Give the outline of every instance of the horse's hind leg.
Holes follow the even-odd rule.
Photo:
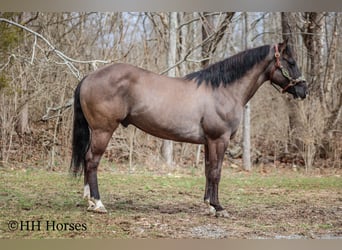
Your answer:
[[[111,137],[112,133],[113,132],[109,132],[100,130],[93,130],[91,134],[91,142],[87,153],[86,154],[86,161],[84,173],[84,198],[88,199],[89,206],[87,211],[91,211],[101,213],[106,213],[107,211],[101,201],[99,192],[98,188],[97,173],[98,166],[101,158],[104,152]]]

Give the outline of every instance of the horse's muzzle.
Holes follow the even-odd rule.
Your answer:
[[[306,81],[302,81],[298,83],[294,86],[293,87],[293,91],[292,95],[293,94],[295,98],[298,98],[305,99],[308,94],[308,90],[307,86]]]

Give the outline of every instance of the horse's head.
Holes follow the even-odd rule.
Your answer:
[[[274,60],[271,67],[270,72],[270,82],[275,84],[282,88],[282,93],[287,92],[291,94],[296,98],[304,99],[307,94],[307,84],[305,79],[303,78],[295,60],[294,60],[291,48],[287,45],[287,39],[282,43],[276,44],[274,47]]]

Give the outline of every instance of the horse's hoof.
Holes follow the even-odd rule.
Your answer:
[[[215,215],[216,213],[216,209],[212,206],[210,205],[210,201],[211,200],[207,199],[203,201],[205,202],[204,203],[208,206],[209,210],[209,215]]]
[[[218,217],[228,218],[229,216],[228,212],[226,210],[222,210],[220,211],[216,211],[216,212],[215,216]]]
[[[106,211],[105,207],[101,206],[102,207],[98,207],[93,210],[92,211],[96,213],[100,213],[104,214],[107,213],[107,209]]]
[[[88,212],[103,213],[107,213],[107,211],[103,205],[102,202],[98,201],[93,202],[92,200],[88,200],[88,203],[89,205],[87,209]]]
[[[209,205],[209,215],[216,215],[216,210],[213,206]]]
[[[88,200],[88,205],[89,205],[87,209],[87,211],[90,211],[91,212],[95,210],[96,206],[94,202],[90,200]]]

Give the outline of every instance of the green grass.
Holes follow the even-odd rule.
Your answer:
[[[205,183],[204,177],[199,174],[183,175],[154,175],[150,173],[130,174],[110,172],[99,172],[99,182],[101,197],[109,213],[104,215],[90,213],[86,212],[87,203],[81,199],[83,194],[83,178],[73,178],[67,173],[53,172],[32,169],[26,170],[2,170],[0,172],[0,238],[161,238],[185,238],[190,237],[191,228],[204,224],[216,225],[228,230],[237,230],[237,237],[245,237],[259,231],[271,235],[282,232],[284,228],[290,233],[297,234],[310,233],[314,230],[321,234],[325,232],[342,234],[340,219],[341,211],[334,208],[341,207],[342,179],[336,176],[318,177],[295,175],[288,176],[272,175],[265,176],[255,173],[250,174],[238,173],[228,175],[224,174],[221,180],[220,191],[220,198],[222,205],[226,206],[233,218],[219,219],[207,215],[206,206],[202,203]],[[10,220],[23,221],[39,221],[43,223],[54,221],[58,223],[85,223],[87,228],[83,231],[68,230],[54,231],[43,229],[39,231],[16,230],[12,232],[7,228]],[[314,221],[309,216],[316,216]]]

